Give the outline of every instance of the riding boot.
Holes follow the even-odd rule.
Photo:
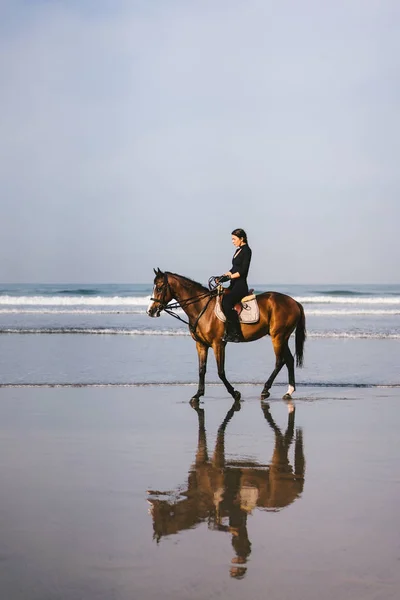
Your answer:
[[[237,343],[245,341],[244,340],[242,333],[238,315],[235,309],[232,309],[232,315],[230,319],[227,318],[225,326],[225,332],[223,336],[222,341],[227,342],[233,342]]]

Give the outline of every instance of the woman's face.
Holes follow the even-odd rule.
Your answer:
[[[232,242],[235,247],[239,247],[241,246],[243,242],[243,238],[240,238],[235,235],[232,235]]]

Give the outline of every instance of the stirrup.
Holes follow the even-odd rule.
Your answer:
[[[234,326],[229,327],[228,323],[222,338],[223,343],[224,342],[228,342],[239,343],[244,341],[244,339],[239,324],[239,329],[238,329]]]

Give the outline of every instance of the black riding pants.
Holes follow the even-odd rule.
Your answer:
[[[248,286],[246,280],[241,280],[240,278],[232,281],[229,293],[225,294],[222,298],[222,308],[225,315],[228,321],[233,322],[238,322],[238,317],[237,313],[234,309],[234,305],[241,301],[242,298],[248,295]]]

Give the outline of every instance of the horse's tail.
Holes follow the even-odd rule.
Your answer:
[[[297,304],[300,310],[300,317],[296,327],[295,338],[296,364],[297,367],[303,367],[304,344],[306,339],[306,323],[304,311],[303,307],[298,301]]]

